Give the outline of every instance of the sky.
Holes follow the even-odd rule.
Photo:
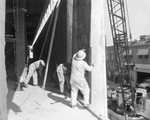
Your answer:
[[[132,40],[136,40],[135,39],[139,40],[140,35],[150,35],[150,0],[127,0],[128,11],[130,26],[132,36]],[[107,46],[109,46],[113,45],[112,34],[111,35],[110,23],[108,15],[107,3],[105,2],[108,0],[104,0],[104,12],[105,10],[104,14],[105,28],[105,33],[107,41]]]

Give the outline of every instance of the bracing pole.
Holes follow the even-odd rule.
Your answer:
[[[50,59],[52,48],[54,38],[56,26],[58,15],[59,9],[59,5],[60,1],[58,1],[56,7],[56,14],[55,15],[53,27],[51,39],[49,49],[48,56],[47,60],[45,73],[44,78],[43,84],[42,88],[44,89],[45,87],[46,81],[48,70]]]
[[[49,30],[50,32],[50,28],[52,21],[52,19],[54,15],[54,11],[53,10],[52,14],[49,24],[48,28],[45,39],[44,40],[44,44],[41,51],[39,59],[41,59],[43,52],[46,42],[48,36]]]

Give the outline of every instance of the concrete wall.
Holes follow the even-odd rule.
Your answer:
[[[91,101],[93,108],[94,106],[95,111],[98,111],[99,113],[100,114],[106,117],[107,117],[108,113],[107,108],[107,99],[106,74],[106,67],[105,50],[105,41],[104,24],[104,7],[103,0],[92,0],[91,7],[91,34],[90,32],[91,38],[90,44],[91,50],[91,61],[94,65],[94,69],[91,76],[91,97]]]
[[[6,105],[7,100],[6,98],[8,90],[7,91],[6,77],[5,62],[5,56],[4,52],[5,48],[5,0],[0,0],[0,9],[1,7],[0,13],[0,17],[1,15],[0,20],[0,51],[1,55],[0,60],[0,68],[1,66],[0,71],[0,120],[7,120],[7,103]]]
[[[105,50],[105,45],[104,26],[104,21],[103,0],[78,0],[74,0],[73,3],[73,29],[72,34],[73,32],[72,45],[72,50],[73,54],[79,50],[80,49],[86,49],[87,56],[85,60],[89,63],[91,63],[92,62],[95,66],[93,71],[92,74],[88,74],[87,80],[90,86],[91,90],[91,103],[94,111],[98,112],[97,113],[107,117],[108,113],[107,112],[107,98],[106,79],[106,69]]]
[[[73,54],[79,50],[80,49],[84,49],[82,48],[86,49],[86,53],[89,53],[90,52],[89,48],[90,44],[90,20],[91,4],[91,0],[74,0],[73,3],[73,22],[72,39],[72,50]],[[88,62],[89,58],[89,54],[87,54],[86,59]]]

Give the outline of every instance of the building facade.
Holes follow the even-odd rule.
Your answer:
[[[150,49],[149,51],[150,45],[150,35],[141,35],[140,38],[140,40],[138,41],[135,40],[135,41],[129,43],[129,53],[130,63],[133,64],[131,63],[135,64],[135,69],[134,73],[135,71],[134,77],[135,83],[139,83],[143,82],[144,79],[149,78],[150,78]],[[109,46],[108,48],[107,46],[106,58],[107,56],[106,60],[107,66],[107,78],[109,78],[109,71],[113,70],[112,69],[112,67],[113,65],[115,69],[116,67],[116,64],[114,51],[113,46]],[[114,76],[116,72],[116,68],[113,72],[112,75]],[[123,53],[122,53],[124,57],[126,55],[124,51]]]
[[[112,80],[113,79],[113,75],[116,71],[117,69],[115,56],[114,47],[113,46],[109,46],[108,48],[107,46],[106,57],[106,63],[107,75],[107,79]]]

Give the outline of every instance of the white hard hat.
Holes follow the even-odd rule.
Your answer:
[[[82,60],[86,57],[86,53],[83,51],[81,50],[77,52],[75,56],[75,59],[78,60]]]

